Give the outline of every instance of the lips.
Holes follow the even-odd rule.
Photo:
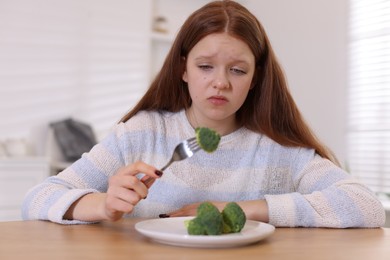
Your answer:
[[[207,99],[213,104],[216,105],[222,105],[227,103],[228,102],[227,98],[226,98],[223,96],[215,95],[217,96],[212,96]]]

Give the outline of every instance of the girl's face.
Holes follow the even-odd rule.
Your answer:
[[[252,52],[246,43],[225,33],[209,34],[198,42],[189,53],[186,62],[186,69],[181,78],[188,83],[189,92],[192,99],[192,105],[188,111],[188,116],[191,123],[194,127],[200,126],[213,128],[223,135],[233,131],[237,128],[235,114],[244,102],[250,89],[255,68],[255,59]]]

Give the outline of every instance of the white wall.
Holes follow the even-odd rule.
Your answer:
[[[254,12],[266,30],[276,53],[286,73],[292,94],[305,118],[321,140],[333,150],[341,162],[345,162],[346,142],[345,137],[347,73],[347,28],[348,0],[274,0],[270,1],[264,0],[258,0],[245,1],[247,7]]]
[[[98,136],[102,136],[134,105],[146,88],[149,81],[149,32],[151,25],[151,1],[117,0],[2,0],[0,6],[0,140],[26,138],[37,155],[44,153],[46,133],[49,123],[71,117],[90,123]]]

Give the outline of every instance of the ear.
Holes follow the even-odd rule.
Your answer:
[[[182,80],[187,83],[188,83],[188,80],[187,73],[185,70],[182,76]]]
[[[186,61],[185,57],[182,57],[182,60],[184,64],[184,67],[182,76],[182,80],[187,83],[188,83],[188,77],[186,69]]]

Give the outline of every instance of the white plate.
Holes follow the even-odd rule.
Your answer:
[[[261,240],[267,237],[273,233],[275,229],[275,227],[269,224],[261,222],[247,220],[244,227],[240,233],[226,234],[214,236],[209,236],[189,235],[185,226],[184,221],[194,217],[176,217],[174,218],[167,218],[146,220],[136,223],[135,228],[138,232],[148,237],[157,242],[170,245],[190,247],[217,248],[235,247],[250,244]]]

